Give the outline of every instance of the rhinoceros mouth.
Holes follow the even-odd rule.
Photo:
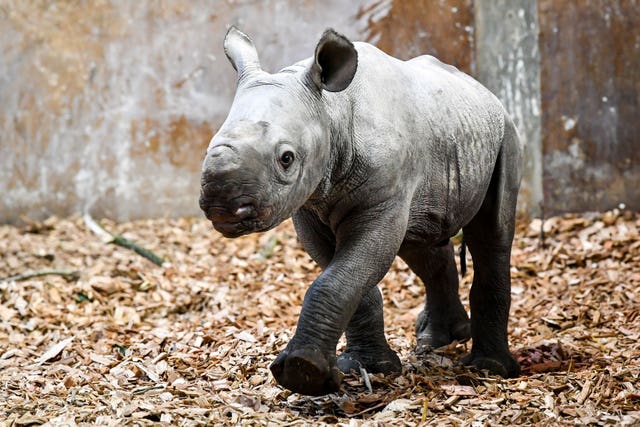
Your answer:
[[[250,218],[240,218],[228,213],[222,213],[220,209],[214,208],[207,211],[206,216],[211,222],[215,230],[229,238],[233,238],[252,233],[266,231],[274,227],[272,220],[272,209],[267,207],[262,207],[255,212]]]
[[[211,222],[215,230],[219,232],[224,236],[228,238],[233,238],[253,233],[266,231],[273,227],[260,221],[254,221],[226,222],[222,222],[211,220]]]

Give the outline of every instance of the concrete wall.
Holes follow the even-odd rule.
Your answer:
[[[254,37],[265,69],[273,71],[311,55],[321,32],[330,25],[354,39],[370,41],[403,58],[430,51],[468,71],[472,68],[470,0],[442,0],[437,2],[373,0],[341,1],[258,0],[131,1],[103,0],[81,1],[46,1],[0,0],[0,222],[15,222],[22,216],[39,219],[52,214],[66,215],[89,210],[95,215],[124,220],[138,217],[172,215],[198,215],[199,171],[205,148],[225,116],[232,99],[236,77],[222,50],[222,40],[229,24],[237,24]],[[402,21],[409,23],[402,32],[396,31]]]
[[[538,47],[538,18],[536,2],[529,0],[476,0],[475,10],[477,78],[499,97],[513,118],[525,145],[525,155],[523,177],[518,204],[520,210],[536,215],[540,214],[543,199],[542,182],[542,150],[540,134],[541,119],[540,110],[540,59]]]
[[[544,198],[545,209],[551,212],[579,211],[610,208],[622,203],[635,210],[640,210],[640,0],[584,0],[573,2],[559,2],[551,0],[539,0],[541,75],[541,94]]]
[[[237,24],[251,34],[259,50],[264,68],[273,71],[310,55],[321,32],[330,25],[354,39],[369,41],[401,59],[428,52],[478,77],[501,98],[517,122],[529,149],[520,208],[536,214],[542,205],[547,212],[609,208],[621,202],[640,210],[639,106],[640,92],[640,6],[636,0],[559,2],[547,0],[353,0],[263,0],[121,1],[117,0],[51,1],[0,0],[0,222],[15,222],[22,216],[39,219],[52,214],[67,215],[89,209],[95,215],[124,220],[138,217],[172,215],[198,215],[199,167],[206,145],[225,116],[232,98],[236,78],[222,51],[221,42],[228,24]]]
[[[2,2],[0,17],[0,153],[0,186],[4,191],[0,203],[0,221],[14,221],[22,214],[36,219],[52,214],[65,215],[91,208],[96,214],[122,219],[151,215],[193,213],[197,186],[198,160],[228,103],[229,93],[210,90],[217,85],[233,85],[233,77],[215,72],[223,63],[219,49],[212,48],[222,32],[211,27],[216,15],[207,11],[207,1],[189,8],[175,2],[156,9],[147,2],[74,2],[22,1]]]

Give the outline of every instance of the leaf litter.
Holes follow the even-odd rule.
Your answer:
[[[81,218],[29,221],[24,227],[0,226],[0,279],[24,274],[24,278],[0,282],[0,426],[57,425],[347,425],[567,425],[571,424],[638,425],[640,419],[640,214],[615,210],[610,212],[519,221],[512,257],[512,302],[509,336],[512,350],[522,366],[522,377],[507,380],[458,366],[454,362],[470,348],[470,343],[456,343],[429,353],[416,354],[413,323],[424,302],[424,289],[414,274],[398,259],[380,285],[385,301],[386,334],[403,362],[403,373],[389,376],[355,373],[345,376],[340,392],[320,397],[295,395],[276,385],[267,367],[293,335],[305,290],[320,271],[300,246],[290,221],[266,233],[228,240],[215,233],[206,221],[192,218],[147,220],[124,223],[103,222],[106,228],[164,257],[165,265],[157,266],[126,248],[105,244],[88,229]],[[466,308],[473,267],[469,256],[469,273],[461,279],[461,296]],[[75,272],[71,275],[29,275],[43,271]]]

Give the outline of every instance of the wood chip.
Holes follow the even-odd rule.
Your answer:
[[[447,395],[452,396],[474,396],[477,394],[474,388],[470,386],[452,385],[442,385],[441,388]]]
[[[59,342],[53,345],[43,354],[36,360],[36,365],[40,365],[56,357],[72,342],[74,338],[70,337]]]
[[[169,262],[159,268],[126,248],[101,243],[80,218],[52,219],[22,227],[0,226],[0,279],[38,271],[78,271],[74,281],[59,275],[44,275],[0,283],[0,414],[0,425],[118,425],[163,423],[169,425],[300,425],[330,423],[340,425],[386,424],[403,426],[428,425],[635,425],[639,419],[640,335],[640,215],[616,210],[600,214],[570,215],[518,223],[512,256],[512,301],[509,323],[510,347],[523,369],[521,378],[504,380],[454,365],[474,344],[457,342],[421,356],[415,353],[414,321],[424,304],[424,286],[399,258],[379,285],[383,295],[386,335],[404,365],[401,375],[368,374],[370,391],[359,374],[345,376],[339,392],[319,397],[299,396],[276,385],[268,367],[293,335],[306,289],[320,271],[300,246],[290,220],[269,232],[233,239],[221,238],[205,220],[191,218],[144,220],[119,224],[103,219],[105,228],[165,256]],[[460,296],[468,311],[473,264],[460,282]],[[540,229],[545,231],[544,245],[540,245]]]

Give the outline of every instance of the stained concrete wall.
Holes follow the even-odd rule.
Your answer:
[[[477,77],[501,99],[514,119],[526,144],[524,176],[519,202],[519,209],[534,214],[552,214],[568,212],[611,209],[622,204],[633,210],[640,210],[640,86],[640,0],[593,0],[567,1],[541,0],[475,0],[475,18]]]
[[[529,0],[475,0],[475,13],[477,78],[501,99],[507,110],[513,118],[525,147],[524,169],[518,204],[520,210],[536,215],[540,214],[543,199],[542,180],[542,150],[540,132],[541,121],[540,106],[540,57],[538,47],[538,19],[536,2]]]
[[[390,53],[405,58],[429,51],[469,71],[472,67],[472,17],[469,0],[410,1],[370,0],[345,1],[250,0],[138,1],[97,0],[80,2],[0,0],[0,222],[15,222],[22,216],[39,219],[52,214],[66,215],[89,210],[95,215],[124,220],[138,217],[172,215],[198,215],[199,169],[207,143],[225,116],[232,99],[236,78],[222,51],[222,40],[228,26],[235,23],[253,36],[265,69],[273,71],[311,55],[321,32],[330,25],[352,38],[376,43]]]
[[[38,219],[51,214],[66,215],[90,208],[97,214],[121,219],[179,213],[195,213],[198,161],[228,102],[228,93],[210,90],[217,85],[233,85],[233,77],[215,72],[222,55],[214,47],[223,30],[210,25],[217,18],[204,1],[189,8],[176,1],[157,8],[146,2],[77,2],[21,1],[2,1],[0,8],[0,156],[0,188],[4,189],[0,203],[0,220],[12,222],[23,215]]]
[[[123,220],[141,217],[172,215],[198,215],[199,167],[207,143],[225,117],[234,92],[235,74],[222,53],[222,39],[229,24],[237,24],[251,34],[259,50],[265,69],[273,71],[310,55],[321,32],[330,25],[355,40],[365,40],[402,59],[428,52],[478,77],[501,98],[518,125],[528,148],[520,210],[537,213],[542,205],[547,213],[611,208],[621,202],[640,210],[640,127],[640,0],[583,0],[575,2],[544,0],[356,0],[349,2],[338,0],[209,0],[121,1],[117,0],[51,1],[0,0],[0,222],[15,222],[22,216],[38,219],[52,214],[66,215],[89,210],[95,215]]]
[[[551,0],[539,0],[539,7],[541,71],[541,94],[543,161],[543,178],[545,209],[551,212],[577,211],[612,208],[621,203],[634,210],[640,210],[640,0],[584,0],[573,2],[559,2]]]

